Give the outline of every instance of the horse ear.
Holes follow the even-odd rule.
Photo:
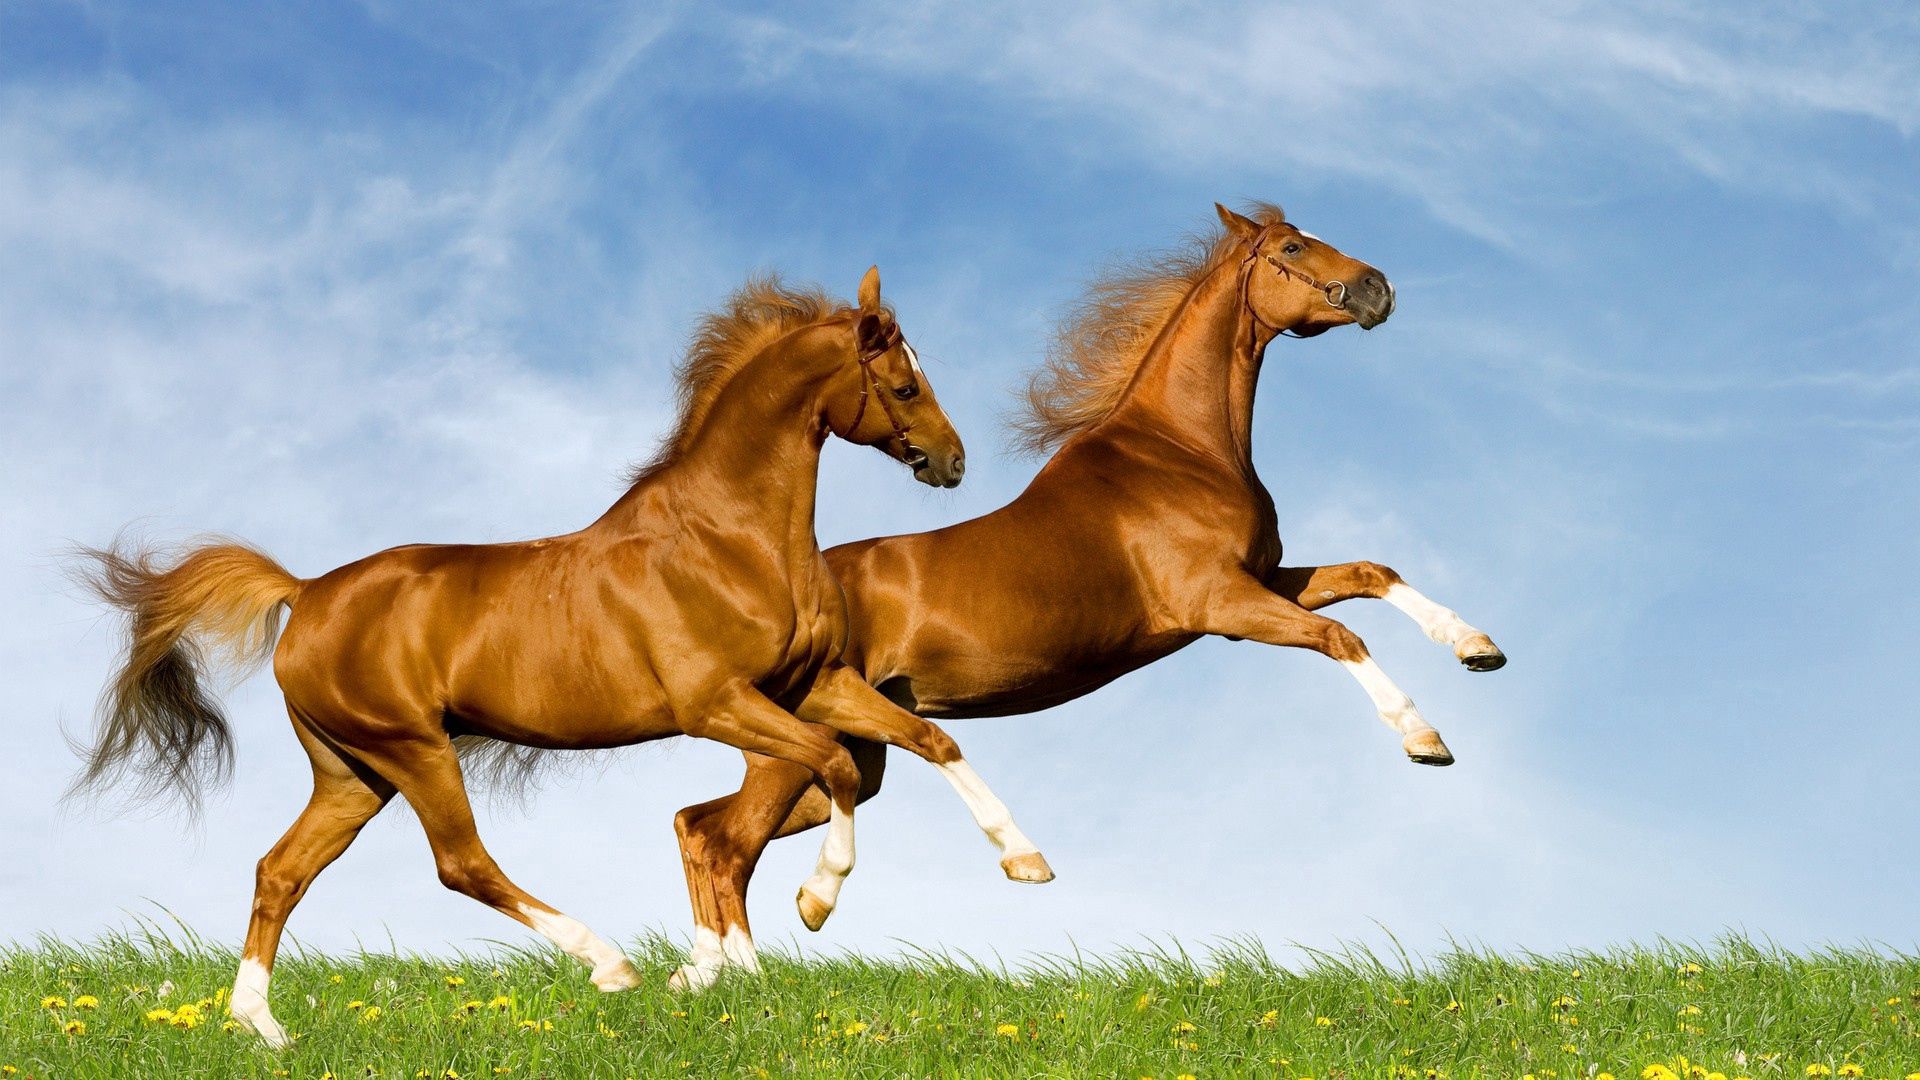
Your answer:
[[[856,332],[859,350],[863,355],[880,352],[887,348],[891,339],[891,331],[884,313],[876,313],[862,312],[857,321]]]
[[[858,305],[863,312],[875,312],[879,310],[881,301],[879,272],[876,265],[869,268],[860,283],[857,295]]]
[[[1223,225],[1231,232],[1245,239],[1251,239],[1260,233],[1261,227],[1254,221],[1216,202],[1216,210]]]

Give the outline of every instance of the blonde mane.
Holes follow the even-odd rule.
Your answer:
[[[1145,353],[1187,294],[1237,248],[1232,234],[1223,229],[1197,235],[1178,248],[1114,264],[1092,281],[1066,312],[1055,331],[1042,367],[1031,376],[1021,400],[1019,414],[1011,419],[1017,450],[1042,456],[1104,419],[1118,402]],[[1247,215],[1263,226],[1284,221],[1284,212],[1275,204],[1255,203]]]
[[[776,340],[797,329],[854,311],[818,286],[787,286],[776,273],[750,277],[719,309],[702,316],[696,324],[684,357],[675,365],[679,418],[653,458],[631,470],[628,480],[636,484],[669,466],[688,448],[714,402],[735,372]]]

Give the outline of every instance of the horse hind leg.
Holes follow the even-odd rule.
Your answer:
[[[282,1049],[292,1040],[272,1014],[269,1003],[270,976],[286,921],[316,876],[347,849],[362,827],[386,805],[395,789],[322,741],[296,717],[295,728],[313,763],[314,788],[310,801],[291,827],[259,863],[250,923],[229,1005],[231,1015],[241,1027],[257,1035],[273,1049]]]
[[[639,986],[639,976],[624,954],[578,922],[527,893],[507,878],[480,841],[455,749],[442,731],[437,738],[429,740],[413,739],[366,750],[367,761],[407,799],[425,829],[442,884],[498,910],[533,930],[590,968],[593,985],[607,993]]]
[[[1506,657],[1487,635],[1464,621],[1456,612],[1434,601],[1411,586],[1393,569],[1376,563],[1364,561],[1314,567],[1278,567],[1267,575],[1268,587],[1310,611],[1353,598],[1383,599],[1413,620],[1430,639],[1451,649],[1463,666],[1474,672],[1494,671],[1505,665]]]

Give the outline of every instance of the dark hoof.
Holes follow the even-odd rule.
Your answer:
[[[1497,670],[1505,666],[1507,659],[1500,651],[1496,650],[1491,652],[1478,653],[1460,658],[1463,665],[1468,669],[1475,672],[1488,672]]]

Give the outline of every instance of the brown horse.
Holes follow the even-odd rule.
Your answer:
[[[961,444],[880,296],[877,270],[868,271],[851,310],[821,294],[754,280],[700,325],[681,371],[681,422],[657,458],[601,519],[576,533],[516,544],[397,547],[303,582],[254,549],[233,543],[201,545],[163,571],[147,553],[93,552],[98,591],[132,617],[130,650],[103,703],[104,726],[82,782],[138,771],[149,781],[191,787],[200,771],[223,772],[230,758],[226,720],[201,685],[200,648],[222,645],[240,657],[271,651],[295,733],[311,757],[315,788],[306,810],[260,863],[250,926],[232,998],[233,1017],[278,1047],[289,1039],[268,1008],[268,978],[286,918],[314,878],[397,792],[405,796],[427,832],[441,882],[529,926],[589,966],[600,990],[629,989],[638,978],[622,952],[509,881],[480,843],[454,739],[549,749],[612,748],[683,734],[707,737],[792,766],[823,786],[832,824],[801,904],[828,910],[853,862],[852,811],[861,775],[834,733],[903,746],[941,767],[1002,850],[1009,875],[1043,881],[1051,871],[940,729],[894,705],[838,661],[848,635],[845,603],[814,539],[814,502],[820,452],[828,435],[883,448],[931,486],[957,485],[964,469]],[[700,981],[713,955],[751,967],[751,945],[703,940],[684,981]],[[276,649],[272,644],[282,604],[293,611]]]
[[[1314,610],[1355,597],[1383,598],[1409,615],[1473,671],[1494,670],[1505,658],[1487,637],[1404,583],[1394,571],[1368,561],[1321,567],[1283,567],[1274,503],[1254,471],[1250,441],[1254,394],[1265,347],[1278,334],[1306,337],[1352,322],[1370,330],[1392,314],[1395,293],[1382,274],[1286,222],[1278,207],[1262,206],[1253,220],[1217,206],[1225,231],[1190,250],[1098,282],[1059,335],[1048,366],[1032,383],[1023,433],[1032,450],[1059,449],[1017,500],[994,512],[944,529],[836,546],[826,557],[847,593],[855,631],[845,659],[888,696],[923,716],[970,717],[1027,713],[1068,701],[1210,634],[1309,649],[1338,660],[1355,676],[1414,762],[1445,766],[1453,759],[1437,733],[1376,664],[1354,632]],[[743,787],[734,795],[684,809],[677,818],[699,932],[747,932],[745,897],[753,866],[771,838],[808,829],[825,819],[825,804],[792,765],[750,755]],[[853,739],[864,799],[878,790],[885,748]]]

